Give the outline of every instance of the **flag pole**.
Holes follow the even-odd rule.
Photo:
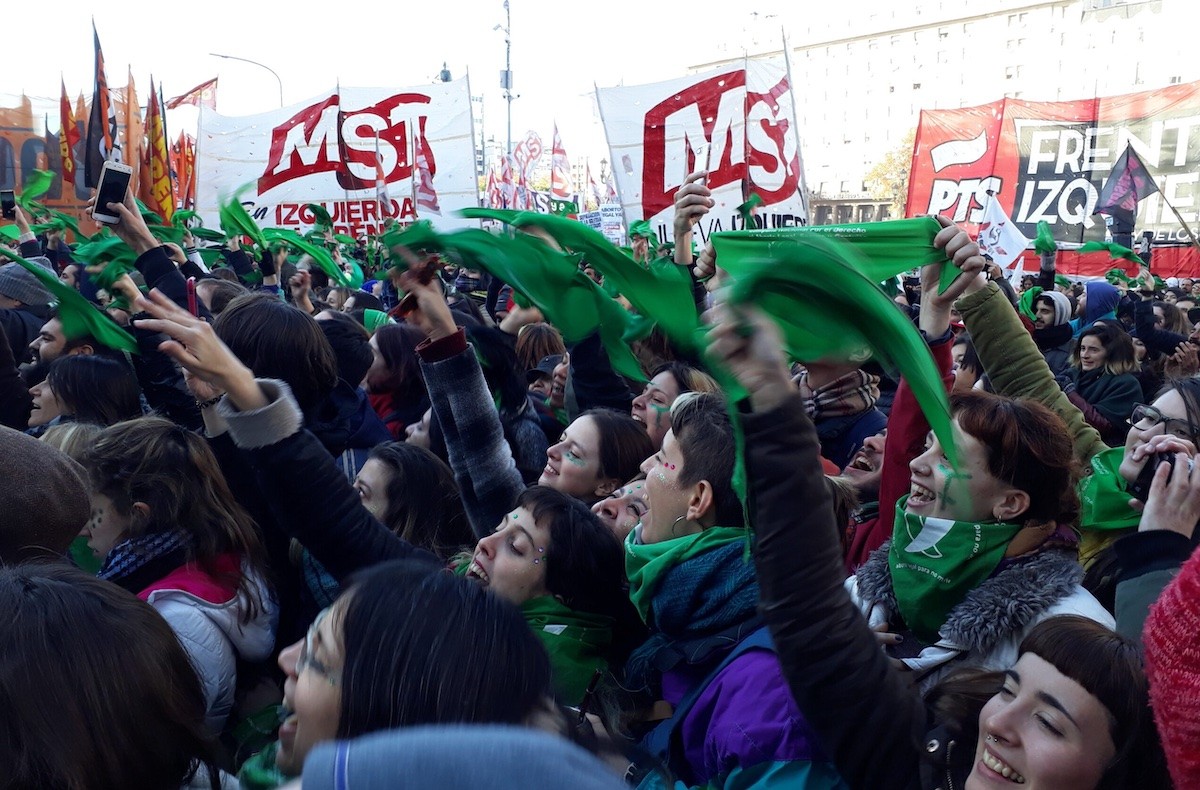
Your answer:
[[[781,26],[781,33],[786,72],[788,83],[788,91],[791,95],[793,122],[792,130],[796,137],[796,146],[798,169],[797,189],[805,214],[805,224],[811,224],[812,220],[810,212],[804,169],[804,161],[801,144],[796,101],[790,56],[790,47],[785,29]]]
[[[1164,203],[1172,212],[1184,230],[1191,242],[1193,247],[1200,251],[1200,242],[1179,212],[1167,199],[1164,193],[1159,188],[1159,193],[1162,198]]]

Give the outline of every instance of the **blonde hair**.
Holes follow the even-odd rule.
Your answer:
[[[40,440],[56,448],[77,462],[82,463],[83,457],[99,435],[104,430],[104,426],[92,423],[76,422],[70,422],[53,426],[46,430]]]

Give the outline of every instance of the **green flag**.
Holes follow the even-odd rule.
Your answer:
[[[729,275],[729,298],[732,304],[753,304],[767,312],[782,330],[788,352],[796,359],[809,361],[829,358],[862,359],[867,349],[878,361],[904,376],[952,464],[956,461],[947,394],[925,342],[911,322],[863,271],[877,271],[855,245],[832,235],[794,234],[788,244],[746,245],[739,231],[712,235],[719,266]],[[900,255],[904,250],[889,250],[889,255]]]
[[[247,185],[238,190],[227,200],[221,203],[219,210],[220,224],[226,235],[238,235],[250,237],[259,247],[264,249],[268,246],[261,229],[251,217],[240,201],[240,196],[250,187]]]
[[[46,268],[0,248],[0,255],[14,261],[33,274],[54,297],[57,303],[57,312],[66,338],[73,339],[88,336],[111,348],[132,353],[139,353],[136,341],[129,333],[75,290],[61,281]]]
[[[320,269],[326,273],[332,280],[342,286],[357,288],[362,285],[361,270],[358,271],[359,280],[357,285],[353,285],[353,278],[338,266],[331,253],[325,247],[310,243],[293,230],[287,229],[269,228],[262,231],[264,238],[263,247],[268,247],[267,238],[272,242],[281,242],[311,257]]]
[[[305,206],[315,215],[314,228],[333,228],[333,223],[332,218],[328,212],[321,204],[309,203]]]
[[[17,202],[25,209],[30,208],[32,201],[48,192],[53,183],[55,175],[52,171],[34,170],[29,179],[24,183],[22,194],[17,197]]]
[[[1139,266],[1145,265],[1145,263],[1133,250],[1113,242],[1104,242],[1093,241],[1083,244],[1078,250],[1079,254],[1084,254],[1094,252],[1107,252],[1114,259],[1125,259]]]
[[[633,380],[644,381],[645,375],[623,339],[632,322],[632,316],[606,294],[578,268],[576,257],[554,251],[541,240],[522,233],[505,236],[495,235],[480,229],[467,229],[442,235],[426,223],[415,223],[407,228],[384,235],[389,248],[399,245],[410,249],[452,254],[468,268],[485,270],[511,286],[517,299],[522,296],[541,310],[548,320],[558,328],[567,344],[578,343],[593,332],[598,332],[615,371]]]
[[[1037,223],[1037,233],[1034,242],[1034,250],[1040,254],[1048,254],[1056,252],[1057,248],[1057,244],[1054,238],[1052,230],[1048,222],[1042,220]]]
[[[882,283],[890,278],[919,267],[935,263],[944,265],[940,287],[943,292],[961,273],[949,260],[943,250],[934,247],[933,240],[942,227],[931,217],[914,218],[871,223],[801,227],[765,230],[733,231],[720,233],[725,250],[762,256],[764,246],[784,248],[795,239],[815,235],[843,242],[858,253],[852,260],[866,278],[875,283]]]
[[[495,219],[518,226],[535,226],[545,231],[567,250],[583,254],[588,263],[604,276],[604,290],[611,288],[626,298],[643,318],[656,323],[668,337],[683,350],[694,352],[698,319],[692,292],[692,282],[688,269],[663,259],[652,260],[647,267],[637,263],[627,254],[610,243],[602,234],[576,221],[550,215],[493,209],[464,209],[461,214],[466,217]],[[640,325],[647,333],[653,327]]]

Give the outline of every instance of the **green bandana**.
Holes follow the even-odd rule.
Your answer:
[[[526,621],[547,650],[551,660],[556,697],[562,704],[579,705],[596,670],[608,668],[604,656],[612,641],[613,618],[606,616],[573,610],[549,594],[526,601],[520,607]]]
[[[654,595],[662,578],[671,568],[694,557],[735,542],[743,543],[748,540],[748,530],[742,528],[712,527],[695,534],[651,544],[640,543],[641,524],[630,533],[625,542],[625,566],[630,585],[630,598],[643,620],[648,622]]]
[[[1037,286],[1034,286],[1024,292],[1020,298],[1018,308],[1019,312],[1024,315],[1032,321],[1036,321],[1036,313],[1034,304],[1037,297],[1041,294],[1043,289]]]
[[[1024,525],[999,522],[973,523],[921,516],[904,512],[907,495],[898,500],[888,561],[900,614],[917,637],[927,644],[935,644],[949,612],[994,571],[1009,544]]]
[[[1137,527],[1141,516],[1128,505],[1131,496],[1127,491],[1125,481],[1117,471],[1123,458],[1124,448],[1119,446],[1094,455],[1091,460],[1091,474],[1083,478],[1077,486],[1081,501],[1081,512],[1080,525],[1083,530],[1102,531]]]
[[[238,780],[241,790],[274,790],[290,780],[276,766],[276,758],[279,745],[278,741],[272,741],[266,748],[249,758],[242,766],[238,773]]]

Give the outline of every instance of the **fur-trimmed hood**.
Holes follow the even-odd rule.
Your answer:
[[[1084,574],[1073,549],[1055,548],[1045,550],[1025,560],[1019,560],[997,573],[969,592],[964,600],[951,609],[939,633],[943,638],[972,653],[989,654],[1000,642],[1024,631],[1057,603],[1075,593]],[[864,604],[864,611],[874,605],[883,607],[890,618],[898,609],[888,564],[889,541],[875,551],[857,572],[857,592]]]

